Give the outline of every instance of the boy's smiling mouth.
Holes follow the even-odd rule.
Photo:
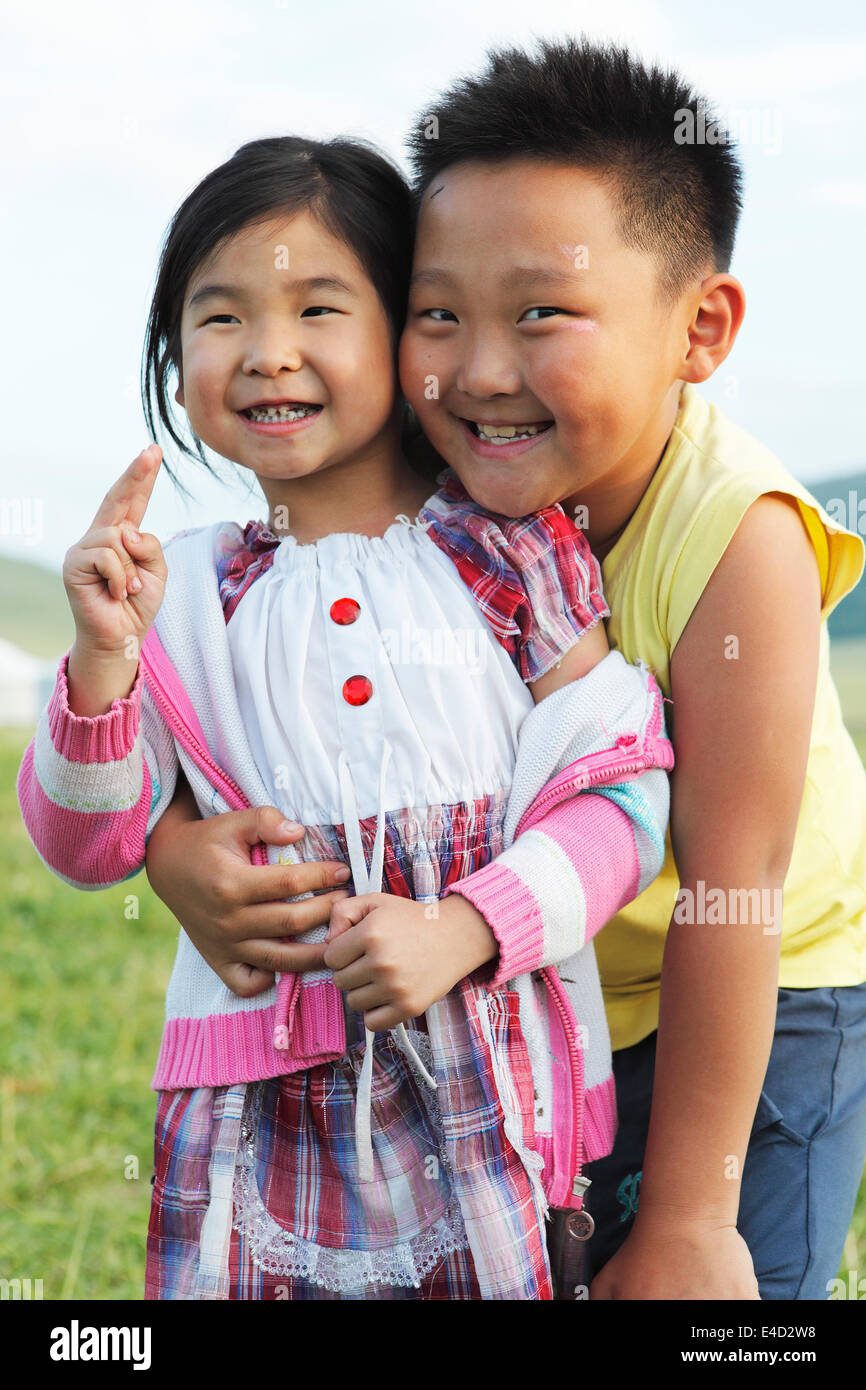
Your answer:
[[[532,447],[552,429],[554,422],[550,420],[532,422],[490,421],[477,421],[457,416],[463,432],[474,452],[488,458],[494,455],[509,457],[523,452]]]

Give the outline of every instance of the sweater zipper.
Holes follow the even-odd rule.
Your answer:
[[[579,1158],[583,1136],[583,1111],[585,1102],[583,1082],[584,1070],[570,1015],[571,1011],[567,1000],[563,995],[556,973],[550,968],[543,968],[540,972],[561,1019],[566,1038],[569,1055],[575,1122],[572,1128],[572,1138],[569,1169],[571,1186],[571,1199],[578,1199],[577,1206],[582,1205],[583,1192],[588,1184],[585,1179],[581,1179]]]
[[[232,809],[249,809],[251,804],[233,779],[217,765],[207,750],[199,742],[180,713],[167,697],[150,662],[146,661],[146,678],[152,694],[163,711],[166,722],[198,763],[201,768],[211,772],[218,792],[222,783],[223,790],[230,789],[239,804]],[[260,842],[252,847],[251,854],[252,861],[259,865],[268,865],[267,851],[264,843]],[[292,985],[292,990],[288,1003],[288,1020],[291,1020],[295,1004],[299,998],[300,976],[294,975]]]
[[[197,762],[203,771],[209,771],[218,791],[222,788],[230,789],[239,803],[232,809],[248,809],[251,804],[237,785],[214,761],[207,750],[200,744],[174,705],[168,700],[153,670],[151,663],[147,661],[146,676],[152,694],[156,699],[162,710],[167,723]],[[261,849],[258,845],[253,847],[252,854],[257,855],[259,864],[264,862]]]
[[[603,774],[605,779],[631,773],[637,773],[647,770],[648,765],[645,757],[638,761],[630,760],[598,768],[585,775],[578,774],[572,779],[559,785],[549,792],[540,794],[523,815],[515,830],[514,836],[515,840],[523,829],[526,818],[531,811],[534,818],[549,802],[561,800],[564,792],[568,792],[579,786],[582,789],[588,789],[600,778],[595,774]]]
[[[562,990],[555,971],[550,968],[542,968],[539,973],[543,979],[561,1019],[569,1054],[575,1121],[572,1130],[570,1165],[571,1188],[569,1205],[574,1209],[582,1209],[583,1200],[589,1181],[581,1176],[580,1152],[583,1139],[584,1097],[584,1068],[572,1025],[570,1004]],[[585,781],[581,776],[559,785],[555,790],[538,798],[529,809],[535,813],[550,801],[561,799],[562,793]],[[602,769],[607,776],[619,776],[627,772],[645,771],[646,758],[638,762],[630,760]],[[527,811],[515,831],[515,838],[519,835]],[[585,784],[588,788],[595,774],[591,773]]]

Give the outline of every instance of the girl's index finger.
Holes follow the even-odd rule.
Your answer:
[[[136,528],[140,525],[150,499],[162,459],[161,447],[152,443],[137,456],[106,494],[94,518],[91,529],[119,524],[124,521],[130,521]]]

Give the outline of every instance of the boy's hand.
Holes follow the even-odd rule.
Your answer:
[[[641,1223],[637,1215],[631,1233],[591,1283],[589,1294],[590,1300],[761,1300],[751,1255],[736,1227],[674,1217],[662,1217]]]
[[[333,902],[348,891],[337,887],[349,874],[336,860],[279,866],[250,864],[250,847],[259,842],[286,845],[303,837],[304,829],[282,830],[285,821],[277,807],[265,807],[225,813],[201,820],[191,791],[185,786],[154,827],[147,845],[146,870],[151,886],[182,926],[205,961],[231,991],[243,998],[253,997],[274,984],[274,971],[298,973],[321,967],[325,943],[307,943],[282,940],[328,922]],[[309,891],[317,895],[289,904],[283,899]]]
[[[333,906],[324,964],[334,971],[334,984],[345,993],[349,1006],[364,1013],[365,1026],[372,1031],[383,1031],[422,1014],[429,1006],[444,997],[461,979],[498,954],[497,941],[481,914],[472,905],[455,893],[442,901],[426,904],[388,894],[374,893],[345,899]]]

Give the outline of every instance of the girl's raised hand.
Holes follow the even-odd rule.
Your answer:
[[[156,536],[137,531],[149,502],[162,459],[162,450],[154,443],[140,453],[105,496],[86,535],[65,555],[62,576],[75,624],[77,649],[90,655],[130,656],[129,638],[140,648],[162,602],[168,571],[160,543]]]

